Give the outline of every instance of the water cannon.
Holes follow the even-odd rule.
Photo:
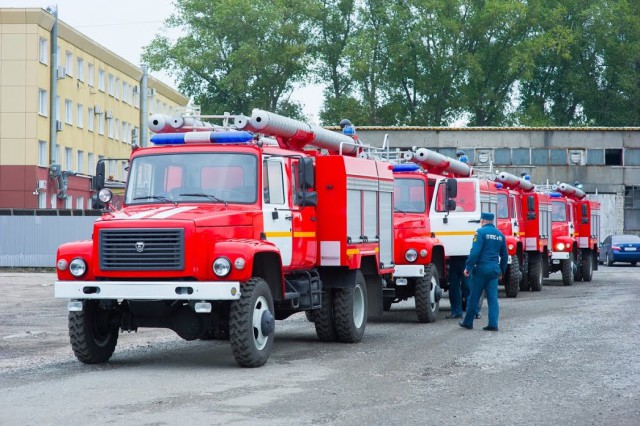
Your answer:
[[[250,117],[242,116],[235,117],[234,122],[237,129],[260,133],[276,137],[279,143],[283,148],[300,150],[305,146],[310,144],[318,148],[345,154],[357,155],[361,150],[359,142],[352,137],[325,129],[314,125],[255,108]],[[343,130],[347,128],[346,123]]]
[[[561,193],[566,196],[575,198],[579,200],[583,199],[587,195],[583,190],[571,185],[564,183],[560,183],[557,188],[557,191]]]
[[[469,177],[472,173],[472,168],[467,164],[458,160],[448,157],[434,151],[424,148],[420,148],[413,152],[411,151],[405,152],[403,156],[405,160],[414,162],[422,165],[425,169],[435,173],[449,173],[461,177]]]
[[[510,188],[516,188],[520,189],[525,192],[529,192],[535,190],[535,185],[527,179],[523,177],[518,177],[510,173],[506,172],[501,172],[497,174],[495,180]]]
[[[154,133],[160,134],[165,133],[183,133],[189,131],[212,131],[214,127],[205,123],[194,117],[177,115],[173,116],[170,116],[162,114],[152,114],[148,119],[148,128]]]

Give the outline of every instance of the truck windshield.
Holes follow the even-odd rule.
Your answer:
[[[232,203],[251,204],[257,202],[257,157],[251,154],[229,153],[206,153],[201,152],[181,154],[158,154],[135,157],[130,165],[129,176],[125,198],[125,204],[168,203],[190,202],[205,203]]]
[[[420,179],[395,179],[394,186],[394,206],[396,210],[407,213],[424,213],[426,208],[425,198],[426,200],[425,182]]]
[[[552,221],[555,222],[566,222],[567,220],[566,209],[566,204],[563,202],[559,201],[556,201],[552,202]]]

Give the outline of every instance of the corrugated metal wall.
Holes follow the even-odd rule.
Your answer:
[[[54,267],[57,247],[63,243],[78,240],[86,240],[91,238],[93,224],[98,217],[94,216],[0,216],[0,267]]]

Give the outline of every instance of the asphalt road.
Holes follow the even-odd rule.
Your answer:
[[[183,424],[282,425],[318,424],[359,425],[415,424],[424,425],[586,425],[640,425],[640,267],[616,266],[596,270],[593,282],[563,287],[557,272],[539,293],[522,293],[515,299],[500,298],[500,333],[482,331],[487,319],[476,321],[474,330],[462,330],[455,320],[446,320],[448,301],[443,299],[439,320],[433,324],[417,324],[412,302],[394,306],[382,321],[369,322],[361,344],[330,344],[318,342],[313,326],[300,314],[277,323],[274,351],[265,367],[245,370],[236,366],[228,342],[210,341],[184,342],[171,331],[148,330],[122,335],[110,363],[96,366],[84,365],[75,360],[68,341],[66,301],[53,299],[54,274],[0,273],[0,425],[126,424],[145,425]]]

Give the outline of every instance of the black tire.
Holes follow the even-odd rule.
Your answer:
[[[521,279],[519,285],[520,289],[523,282],[528,282],[529,264],[529,257],[527,252],[523,252],[525,253],[522,253],[521,272]]]
[[[584,260],[582,250],[579,249],[576,261],[576,266],[574,276],[574,282],[578,282],[583,280],[582,268],[582,264]]]
[[[350,343],[358,343],[363,337],[367,321],[367,295],[365,279],[362,273],[358,270],[356,274],[354,285],[348,288],[344,288],[334,289],[334,307],[335,327],[339,342]]]
[[[633,262],[631,262],[631,266],[636,266],[637,264],[637,262],[635,261]]]
[[[572,252],[569,259],[561,260],[561,271],[563,284],[566,286],[571,286],[574,281],[573,260],[574,261]]]
[[[306,319],[310,322],[315,322],[315,311],[310,310],[306,310],[308,311],[305,311],[305,315]]]
[[[518,292],[519,288],[522,278],[522,274],[520,268],[520,263],[517,255],[512,257],[512,263],[508,267],[507,276],[503,278],[507,298],[513,298],[517,297]]]
[[[263,324],[265,320],[270,321],[266,318],[270,315],[271,327],[275,327],[274,307],[271,292],[267,283],[263,278],[255,277],[241,285],[241,299],[231,302],[229,327],[230,331],[230,341],[233,355],[238,365],[242,367],[259,367],[266,363],[272,351],[274,336],[273,330],[264,334]]]
[[[335,327],[333,303],[333,289],[325,289],[322,294],[322,307],[316,310],[313,316],[316,333],[320,341],[327,342],[334,342],[338,340],[338,336]]]
[[[418,323],[434,323],[437,319],[437,313],[439,310],[439,300],[436,300],[436,290],[439,282],[437,268],[432,264],[425,266],[425,275],[415,280],[415,296],[414,294]]]
[[[606,262],[607,266],[613,266],[614,262],[609,256],[609,254],[607,251],[606,256]]]
[[[528,284],[532,291],[541,291],[543,283],[542,260],[542,254],[538,253],[530,255],[529,259],[529,263]]]
[[[591,282],[592,280],[593,271],[594,267],[593,262],[593,257],[592,253],[590,249],[583,249],[582,254],[581,273],[583,282]]]
[[[80,312],[69,312],[68,319],[68,324],[70,340],[73,351],[77,359],[83,363],[88,364],[99,364],[107,362],[112,355],[117,344],[119,328],[119,324],[114,310],[105,310],[100,308],[97,301],[88,300],[83,302],[83,310]]]

